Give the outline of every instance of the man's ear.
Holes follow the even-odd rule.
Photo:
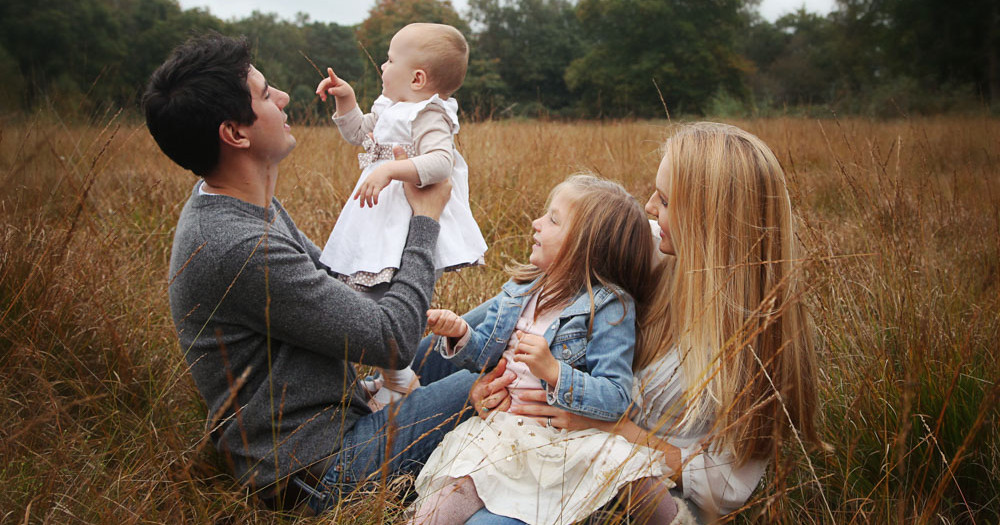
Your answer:
[[[416,69],[413,73],[413,77],[411,81],[411,89],[414,91],[420,91],[424,89],[428,86],[428,77],[426,71],[422,69]]]
[[[237,149],[245,149],[250,147],[250,140],[243,131],[243,126],[232,121],[223,121],[219,127],[219,136],[221,143]]]

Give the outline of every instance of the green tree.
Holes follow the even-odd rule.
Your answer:
[[[572,62],[565,75],[569,87],[580,95],[583,106],[590,113],[601,115],[629,115],[647,117],[664,114],[659,94],[671,110],[700,113],[713,95],[723,91],[742,98],[746,94],[743,78],[752,65],[736,52],[736,35],[745,25],[745,18],[741,16],[742,1],[738,0],[581,0],[577,11],[581,24],[581,32],[588,37],[590,45],[584,56]]]
[[[19,72],[29,89],[24,101],[29,108],[41,99],[48,99],[59,111],[88,110],[102,100],[115,96],[114,73],[125,56],[126,49],[119,24],[106,4],[97,0],[53,0],[43,3],[27,0],[5,0],[0,6],[0,45],[16,61]]]
[[[483,56],[496,61],[496,72],[503,83],[501,94],[509,101],[521,105],[522,113],[535,114],[551,109],[560,109],[569,105],[572,100],[564,78],[567,65],[583,54],[579,23],[575,15],[573,4],[567,0],[471,0],[470,5],[470,19],[480,28],[475,37],[475,50]]]
[[[942,2],[931,0],[888,0],[885,6],[888,37],[886,41],[889,64],[895,74],[908,76],[917,80],[924,91],[935,91],[943,85],[947,90],[969,85],[975,94],[995,101],[1000,94],[1000,5],[994,0],[960,0],[956,2]]]
[[[750,25],[742,44],[745,55],[756,67],[748,78],[755,96],[768,104],[780,105],[823,104],[830,102],[836,91],[838,78],[834,63],[834,49],[831,45],[833,26],[828,18],[807,12],[804,8],[780,18],[773,24],[759,18]]]
[[[400,29],[410,23],[421,22],[449,24],[462,32],[466,39],[470,39],[470,30],[467,22],[461,18],[449,0],[378,0],[376,4],[369,12],[369,16],[360,26],[357,31],[357,37],[365,53],[365,71],[359,82],[349,79],[355,89],[362,107],[368,107],[381,92],[380,66],[385,60],[392,36]]]

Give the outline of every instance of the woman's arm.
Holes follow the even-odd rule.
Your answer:
[[[542,391],[526,391],[521,394],[521,398],[525,403],[511,409],[511,413],[532,417],[545,425],[546,419],[553,427],[569,430],[595,429],[623,436],[631,442],[663,452],[666,465],[672,472],[671,478],[680,486],[682,481],[680,473],[682,469],[681,449],[657,437],[653,433],[643,429],[627,418],[617,421],[602,421],[566,411],[558,407],[542,404],[546,402],[546,394]]]

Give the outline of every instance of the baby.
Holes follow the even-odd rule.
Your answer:
[[[325,101],[330,94],[336,99],[336,112],[333,118],[345,140],[352,144],[365,146],[365,153],[359,154],[361,177],[342,211],[324,248],[321,259],[340,279],[375,300],[381,298],[399,265],[412,213],[405,198],[402,183],[407,182],[422,186],[451,179],[451,198],[440,218],[441,228],[435,255],[435,267],[439,273],[482,264],[487,247],[469,206],[467,164],[455,148],[453,136],[459,132],[458,103],[450,96],[463,84],[468,62],[468,46],[462,34],[453,27],[441,24],[413,23],[393,35],[386,62],[382,64],[382,94],[374,103],[370,113],[362,115],[351,86],[336,76],[331,67],[315,91]],[[376,410],[420,385],[411,369],[381,370],[384,382],[369,404]],[[401,146],[409,158],[395,161],[392,150],[394,146]]]

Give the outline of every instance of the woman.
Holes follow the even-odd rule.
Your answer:
[[[762,477],[768,458],[792,432],[805,441],[818,442],[812,417],[816,404],[816,375],[812,345],[804,311],[793,220],[784,174],[773,152],[757,137],[733,126],[710,123],[686,125],[665,143],[654,192],[645,208],[656,220],[660,252],[669,255],[659,267],[654,297],[641,317],[634,396],[638,407],[631,419],[614,424],[588,419],[551,406],[528,404],[511,412],[546,420],[557,428],[574,429],[593,427],[621,434],[632,441],[661,451],[677,485],[682,515],[688,508],[704,519],[734,511],[744,505]],[[656,480],[645,480],[631,492],[647,495],[632,500],[630,511],[654,523],[669,522],[678,511]],[[507,408],[502,377],[494,371],[475,386],[471,396],[479,409]],[[469,523],[515,523],[508,519],[479,512]],[[476,309],[467,315],[481,315]]]

